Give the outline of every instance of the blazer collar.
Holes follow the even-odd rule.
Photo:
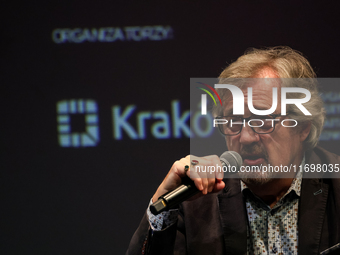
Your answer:
[[[224,236],[224,242],[227,254],[247,254],[247,227],[248,219],[246,213],[245,203],[242,196],[240,184],[240,179],[227,179],[229,180],[224,180],[226,184],[226,188],[223,193],[218,195],[219,209]]]
[[[298,239],[298,249],[300,254],[317,254],[319,247],[327,202],[329,186],[330,184],[324,183],[322,179],[312,179],[304,178],[302,182],[301,192],[301,196],[299,204],[298,223]],[[307,152],[306,155],[306,163],[311,164],[321,164],[322,162],[320,158],[313,152]]]

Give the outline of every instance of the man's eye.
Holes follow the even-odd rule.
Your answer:
[[[232,123],[233,122],[238,122],[242,120],[239,118],[231,118]]]
[[[261,127],[264,129],[268,129],[273,127],[273,125],[272,121],[264,121],[264,125]]]

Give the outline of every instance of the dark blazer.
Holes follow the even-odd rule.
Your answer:
[[[248,220],[245,205],[241,191],[239,179],[225,179],[226,188],[217,194],[210,194],[195,200],[183,202],[180,207],[178,222],[165,230],[151,233],[146,214],[144,216],[139,227],[133,236],[128,249],[126,255],[149,254],[155,255],[190,254],[196,255],[225,254],[247,254],[247,230]],[[303,179],[299,204],[298,221],[298,254],[321,254],[329,248],[340,243],[340,179]],[[316,146],[312,152],[306,153],[306,164],[340,164],[340,157]],[[326,254],[340,254],[340,248]]]

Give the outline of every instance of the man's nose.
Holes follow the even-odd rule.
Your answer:
[[[260,141],[259,140],[259,134],[256,133],[250,126],[246,124],[242,129],[240,135],[240,143],[243,144],[249,144]]]

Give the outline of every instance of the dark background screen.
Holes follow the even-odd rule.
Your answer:
[[[217,77],[226,65],[235,60],[249,47],[257,47],[286,45],[302,52],[308,58],[319,77],[338,77],[339,44],[340,46],[338,8],[328,2],[314,1],[178,1],[48,1],[30,1],[7,4],[3,9],[1,60],[2,100],[3,109],[1,166],[4,201],[2,205],[2,230],[3,254],[124,254],[130,239],[144,213],[150,199],[174,161],[189,154],[189,139],[185,132],[174,125],[174,114],[181,118],[189,108],[189,83],[191,77]],[[167,120],[167,126],[156,129],[160,116]],[[338,136],[332,139],[335,153]],[[340,101],[337,95],[333,105]]]

